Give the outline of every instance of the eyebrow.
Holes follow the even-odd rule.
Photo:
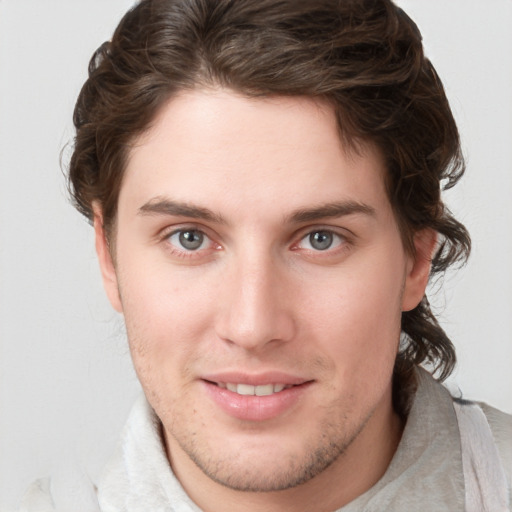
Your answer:
[[[209,221],[221,224],[227,224],[226,220],[220,215],[207,208],[202,207],[161,197],[157,197],[152,199],[139,208],[138,214],[144,216],[161,215],[185,217]],[[317,207],[300,209],[293,212],[285,218],[285,222],[296,223],[301,223],[315,221],[322,219],[335,218],[357,214],[362,214],[372,217],[376,217],[376,210],[372,207],[363,203],[352,201],[343,201],[324,204]]]
[[[376,218],[376,210],[372,207],[363,203],[352,201],[343,201],[341,202],[335,202],[321,205],[317,207],[305,209],[300,209],[291,214],[288,218],[288,220],[295,223],[299,223],[315,221],[322,219],[335,218],[356,214],[361,214]]]
[[[185,217],[209,221],[222,224],[226,224],[225,219],[221,216],[206,208],[164,198],[157,197],[149,201],[139,208],[138,213],[140,215],[163,215]]]

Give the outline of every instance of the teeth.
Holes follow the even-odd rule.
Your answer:
[[[281,391],[287,388],[292,387],[282,384],[268,384],[255,386],[246,384],[226,383],[218,383],[218,386],[224,389],[227,389],[232,392],[242,395],[268,396]]]
[[[274,386],[271,384],[266,385],[256,386],[254,390],[254,394],[257,396],[265,396],[272,395],[274,392]]]
[[[243,384],[238,384],[237,387],[236,392],[241,395],[255,395],[256,389],[256,387],[251,385]],[[260,387],[262,386],[257,386]]]

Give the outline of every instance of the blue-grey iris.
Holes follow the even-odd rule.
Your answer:
[[[317,231],[309,234],[309,240],[311,245],[314,249],[322,251],[328,249],[332,245],[333,241],[333,234],[327,231]]]
[[[179,242],[185,249],[190,250],[197,250],[203,244],[204,236],[201,232],[193,230],[184,231],[180,232],[179,237]]]

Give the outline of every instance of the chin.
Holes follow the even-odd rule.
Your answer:
[[[339,459],[361,431],[365,424],[350,427],[339,422],[330,422],[324,421],[319,429],[305,437],[304,430],[295,421],[293,430],[300,436],[293,440],[289,431],[279,437],[248,431],[236,440],[237,435],[226,435],[211,439],[205,443],[199,443],[196,435],[190,429],[184,437],[173,435],[179,446],[174,446],[187,456],[205,475],[218,484],[236,491],[247,492],[272,492],[295,488],[309,481],[322,473]],[[174,447],[170,447],[171,455]]]

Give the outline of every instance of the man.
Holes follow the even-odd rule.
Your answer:
[[[418,27],[390,1],[151,0],[141,2],[124,17],[111,40],[96,52],[75,110],[76,142],[70,165],[70,184],[77,208],[94,224],[97,251],[106,292],[114,308],[124,315],[132,358],[145,395],[132,412],[117,452],[98,484],[96,506],[101,510],[309,511],[404,510],[508,510],[510,499],[511,419],[497,410],[455,400],[419,365],[427,362],[442,381],[456,362],[453,346],[431,312],[424,292],[429,278],[469,256],[470,236],[442,204],[440,188],[454,186],[464,171],[457,130],[438,76],[423,54]],[[26,500],[28,510],[38,499],[50,506],[51,483],[38,483]]]

